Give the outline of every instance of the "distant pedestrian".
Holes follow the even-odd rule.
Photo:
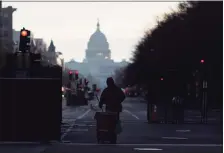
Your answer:
[[[179,96],[175,96],[175,98],[174,96],[172,100],[173,112],[173,119],[174,123],[178,124],[183,122],[184,115],[183,102],[183,98],[182,98]]]

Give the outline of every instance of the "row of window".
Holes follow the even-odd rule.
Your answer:
[[[8,37],[9,36],[8,31],[4,31],[2,32],[0,31],[0,37]],[[0,29],[1,30],[1,29]]]
[[[8,13],[1,12],[0,15],[0,17],[8,18],[8,16],[9,18]]]
[[[4,26],[8,26],[9,24],[9,20],[4,18],[2,20],[0,17],[0,28]]]

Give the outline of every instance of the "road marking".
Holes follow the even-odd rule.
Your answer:
[[[62,141],[62,143],[71,143],[71,141]]]
[[[88,114],[91,110],[92,109],[88,109],[87,111],[78,117],[77,118],[76,120],[75,118],[72,124],[71,123],[71,127],[70,125],[66,131],[65,131],[61,137],[61,140],[70,132],[75,125],[76,123],[74,122],[78,119],[81,119],[82,118]]]
[[[82,127],[88,126],[85,124],[75,124],[75,126]]]
[[[187,132],[191,132],[191,130],[176,130],[176,132],[184,132],[182,133]]]
[[[87,132],[89,130],[87,129],[75,129],[71,130],[71,132]]]
[[[118,146],[146,146],[161,147],[221,147],[224,145],[222,144],[104,144],[88,143],[66,143],[65,145],[81,146],[95,146],[102,145],[102,146],[104,145],[109,146],[107,145]],[[62,144],[64,143],[59,143]]]
[[[143,151],[159,151],[164,149],[154,148],[134,148],[134,150]]]
[[[77,119],[81,119],[87,115],[91,110],[89,108],[87,111],[78,117],[77,118]]]
[[[83,121],[81,122],[90,123],[95,123],[95,121]]]
[[[126,112],[138,120],[139,120],[139,117],[134,114],[131,112],[125,109],[124,112]]]
[[[169,139],[182,140],[187,140],[189,138],[177,137],[162,137],[162,139]]]

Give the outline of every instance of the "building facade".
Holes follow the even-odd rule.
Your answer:
[[[48,62],[54,65],[58,64],[57,63],[57,57],[56,48],[54,44],[53,40],[51,40],[50,44],[47,50],[48,51],[44,53],[44,55]]]
[[[73,60],[70,61],[64,64],[69,69],[75,70],[79,70],[81,74],[82,74],[86,77],[92,78],[94,79],[88,81],[98,84],[99,87],[102,88],[106,87],[106,78],[109,77],[113,77],[114,75],[115,70],[125,66],[128,64],[124,59],[122,62],[114,62],[111,58],[111,51],[109,47],[109,44],[106,37],[100,29],[100,28],[99,20],[97,24],[96,30],[91,36],[87,44],[87,48],[85,52],[85,56],[84,61],[80,63]]]
[[[1,46],[2,46],[3,32],[3,24],[2,20],[3,16],[2,11],[2,1],[0,1],[0,50],[2,50]]]
[[[9,6],[5,8],[2,8],[2,20],[3,26],[2,30],[3,38],[2,36],[3,40],[2,39],[3,43],[3,50],[7,52],[13,52],[14,49],[13,48],[14,44],[13,39],[13,12],[17,11],[15,10],[17,9],[10,6]]]
[[[20,37],[20,31],[17,31],[13,29],[13,43],[14,41],[13,48],[13,52],[15,52],[19,51],[19,47]]]
[[[33,42],[35,45],[35,46],[32,52],[37,53],[43,53],[43,55],[46,51],[47,53],[47,45],[45,41],[43,39],[39,38],[33,38]]]
[[[3,54],[2,56],[3,52],[3,28],[2,15],[3,17],[2,8],[2,1],[0,1],[0,60],[3,61]],[[0,62],[0,67],[4,66],[2,65],[4,64]]]

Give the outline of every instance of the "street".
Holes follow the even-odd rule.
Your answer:
[[[206,144],[219,144],[222,139],[221,135],[222,129],[219,125],[212,125],[190,124],[177,125],[175,124],[147,124],[146,115],[146,103],[139,103],[137,98],[126,98],[123,104],[123,111],[121,114],[121,118],[123,131],[118,137],[118,144],[146,144],[157,143],[155,144],[163,143],[174,144],[178,143],[191,144],[201,143]],[[64,124],[62,130],[62,141],[66,143],[96,143],[96,135],[95,131],[96,125],[94,118],[95,111],[91,110],[89,106],[83,106],[79,108],[69,108],[63,112],[63,120]],[[96,101],[92,101],[93,106],[97,104]]]

